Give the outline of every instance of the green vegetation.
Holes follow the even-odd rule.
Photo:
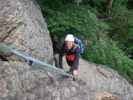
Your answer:
[[[128,9],[128,3],[127,5],[128,0],[118,0],[110,2],[112,0],[81,0],[82,2],[78,4],[77,5],[78,0],[73,1],[73,0],[42,0],[38,1],[41,7],[45,17],[48,24],[49,32],[50,30],[51,35],[55,35],[60,38],[64,37],[66,33],[71,33],[76,35],[77,36],[82,36],[87,41],[86,50],[85,54],[82,56],[86,59],[92,62],[94,62],[98,64],[103,64],[108,66],[116,70],[130,81],[133,81],[133,59],[132,61],[133,55],[133,13],[132,8]],[[100,16],[99,18],[97,17]]]

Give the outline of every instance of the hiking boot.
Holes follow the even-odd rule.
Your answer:
[[[78,80],[78,76],[77,75],[73,75],[73,81],[74,81]]]

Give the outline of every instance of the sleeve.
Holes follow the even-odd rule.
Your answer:
[[[63,68],[63,63],[62,65],[63,61],[63,57],[65,53],[65,52],[64,48],[65,44],[64,42],[60,50],[59,55],[59,68]]]

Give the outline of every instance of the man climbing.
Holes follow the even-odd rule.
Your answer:
[[[76,39],[72,34],[68,34],[65,39],[63,46],[62,46],[59,58],[59,64],[61,69],[62,67],[62,59],[64,55],[65,55],[65,56],[67,63],[70,67],[69,73],[73,75],[75,76],[73,77],[77,77],[79,69],[79,61],[81,50],[78,44],[76,44],[75,39]]]

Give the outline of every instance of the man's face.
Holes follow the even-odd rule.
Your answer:
[[[68,49],[71,49],[73,46],[74,42],[72,41],[66,41],[66,45]]]

